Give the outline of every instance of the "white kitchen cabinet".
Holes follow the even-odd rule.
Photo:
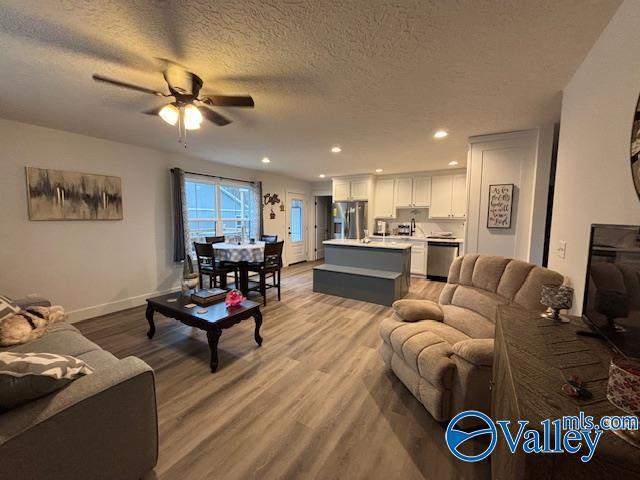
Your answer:
[[[372,182],[371,177],[354,177],[350,178],[339,178],[333,179],[333,202],[346,201],[368,201],[372,190]]]
[[[453,218],[462,219],[466,218],[467,197],[466,186],[466,174],[453,175],[452,184],[452,203],[451,212]]]
[[[374,206],[374,218],[395,218],[394,192],[395,180],[394,178],[384,178],[382,179],[378,179],[375,185]]]
[[[431,201],[429,213],[429,218],[450,218],[451,212],[452,177],[448,175],[444,175],[440,176],[433,176],[431,180]]]
[[[411,274],[418,275],[426,276],[427,270],[426,271],[427,263],[427,251],[426,242],[418,241],[420,242],[411,242],[412,246],[411,251],[411,263],[410,270]]]
[[[421,176],[419,177],[400,177],[396,178],[394,196],[396,208],[409,207],[428,207],[430,202],[431,192],[431,177],[427,176]]]
[[[401,207],[411,207],[413,196],[413,179],[410,177],[399,177],[395,179],[394,202],[396,208]]]
[[[435,176],[431,178],[431,201],[429,214],[429,218],[466,219],[466,174],[456,174],[454,175],[445,175]]]
[[[422,176],[413,178],[413,185],[412,202],[414,207],[427,207],[430,205],[431,189],[431,177],[427,176]]]
[[[369,181],[365,179],[363,180],[353,180],[350,182],[351,186],[351,200],[358,200],[367,201],[369,196],[368,193]]]
[[[351,196],[351,182],[343,180],[333,180],[333,202],[345,201],[349,201]]]

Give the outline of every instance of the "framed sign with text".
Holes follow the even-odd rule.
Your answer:
[[[511,228],[511,221],[513,201],[514,184],[497,184],[489,186],[489,200],[488,207],[487,228],[498,228],[507,229]]]

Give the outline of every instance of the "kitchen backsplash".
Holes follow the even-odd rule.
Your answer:
[[[424,236],[428,235],[432,232],[439,232],[446,231],[453,232],[454,237],[464,237],[464,228],[465,222],[460,220],[446,220],[448,219],[437,220],[429,219],[428,214],[428,209],[398,209],[398,214],[396,219],[392,220],[387,220],[388,230],[390,234],[394,234],[394,231],[400,223],[409,223],[413,217],[416,222],[416,236]]]

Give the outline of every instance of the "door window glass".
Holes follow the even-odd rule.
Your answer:
[[[303,200],[293,199],[291,205],[290,220],[291,218],[291,241],[296,242],[302,241],[303,223]]]

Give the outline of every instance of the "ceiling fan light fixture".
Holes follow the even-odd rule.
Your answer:
[[[184,109],[184,125],[187,130],[194,130],[199,129],[203,120],[203,116],[199,110],[195,105],[189,104]]]
[[[177,124],[180,112],[178,108],[174,104],[170,104],[165,106],[159,111],[158,115],[168,124],[173,126]]]

